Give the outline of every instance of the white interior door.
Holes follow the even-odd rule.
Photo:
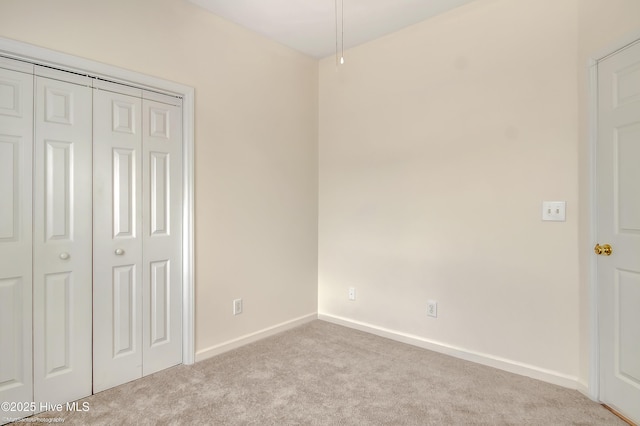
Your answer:
[[[35,402],[63,403],[91,395],[92,249],[92,188],[91,181],[92,169],[91,98],[90,79],[36,66],[36,74],[53,78],[36,77],[34,190],[33,326],[34,370],[34,398]]]
[[[24,404],[33,400],[32,369],[32,182],[33,108],[33,66],[0,59],[0,349],[0,401]],[[0,409],[0,425],[12,418],[20,418],[32,413],[23,406],[13,410]],[[25,73],[3,68],[8,67],[26,71]]]
[[[597,172],[597,238],[600,245],[611,244],[613,252],[608,257],[605,253],[597,258],[600,352],[600,397],[602,401],[636,422],[640,424],[640,42],[600,61],[598,68],[598,115]]]
[[[114,88],[122,92],[126,87],[100,82],[101,90],[94,90],[94,244],[94,354],[93,387],[96,392],[142,377],[142,198],[142,137],[141,90],[129,89],[130,95],[106,91]]]
[[[143,374],[147,375],[182,362],[182,207],[182,119],[180,99],[146,93],[145,95],[156,100],[144,99],[143,104],[143,306]]]

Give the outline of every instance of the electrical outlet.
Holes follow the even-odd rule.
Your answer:
[[[437,318],[437,301],[432,300],[428,300],[430,301],[427,301],[427,315],[432,317]]]
[[[354,287],[349,287],[348,292],[348,296],[349,300],[354,301],[356,300],[356,291]]]
[[[235,299],[233,302],[233,315],[238,315],[242,313],[243,311],[243,303],[242,299]]]

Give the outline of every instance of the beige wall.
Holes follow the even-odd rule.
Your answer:
[[[590,212],[591,194],[590,177],[589,100],[588,64],[590,59],[595,60],[632,40],[640,39],[640,2],[636,0],[580,0],[578,12],[579,22],[578,70],[579,92],[579,130],[580,138],[579,149],[580,209],[581,213],[579,248],[580,257],[581,319],[581,377],[586,379],[589,375],[590,349],[590,301],[589,297],[590,261],[593,257],[591,249],[595,242],[591,240],[590,231],[591,217]]]
[[[196,352],[316,311],[317,299],[317,61],[271,42],[214,16],[184,0],[121,0],[99,1],[73,0],[41,1],[33,0],[3,0],[0,4],[0,36],[18,40],[189,85],[195,87],[195,209]],[[244,298],[244,314],[232,317],[233,298]]]
[[[346,65],[337,71],[332,57],[320,62],[319,312],[395,331],[542,370],[575,381],[578,376],[579,345],[578,182],[578,88],[576,74],[578,35],[577,0],[481,0],[347,52]],[[542,200],[566,200],[567,222],[541,222]],[[439,318],[426,317],[427,299],[438,300]],[[347,301],[348,286],[357,287],[357,302]]]
[[[542,372],[586,391],[589,376],[590,348],[589,260],[591,255],[588,112],[587,58],[635,33],[640,38],[640,2],[633,0],[544,0],[481,0],[347,52],[347,65],[337,70],[332,56],[320,62],[319,313],[420,339]],[[541,200],[567,200],[567,222],[546,224],[540,220]],[[439,319],[426,317],[427,299],[439,301]],[[357,302],[347,301],[347,287],[357,287]]]

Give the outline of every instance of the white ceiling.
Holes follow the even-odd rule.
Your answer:
[[[335,0],[189,0],[217,15],[313,57],[320,58],[335,54],[336,47]],[[473,0],[337,0],[339,12],[344,1],[344,48],[347,49],[424,20],[469,2]]]

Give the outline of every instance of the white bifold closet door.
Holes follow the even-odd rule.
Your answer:
[[[0,58],[0,349],[0,402],[22,403],[33,399],[32,352],[32,162],[33,130],[33,66],[7,61]],[[2,418],[17,418],[31,414],[31,410],[2,410],[0,412],[0,424],[6,423]]]
[[[11,410],[0,409],[0,424],[41,411],[44,405],[71,402],[103,389],[182,363],[182,120],[181,99],[0,57],[0,402],[14,402]]]
[[[181,306],[182,284],[181,246],[182,224],[181,149],[181,108],[178,99],[104,82],[95,82],[94,99],[94,201],[94,393],[180,363],[182,359]]]
[[[34,143],[33,224],[33,339],[34,401],[57,404],[75,400],[91,394],[92,350],[92,199],[91,195],[92,155],[92,100],[91,79],[36,66],[35,86],[36,90]]]
[[[0,61],[0,341],[0,401],[17,403],[14,410],[2,411],[0,423],[41,411],[44,404],[56,404],[75,400],[91,394],[92,290],[91,257],[91,168],[92,152],[90,79],[9,60]],[[24,73],[1,68],[23,69]]]

